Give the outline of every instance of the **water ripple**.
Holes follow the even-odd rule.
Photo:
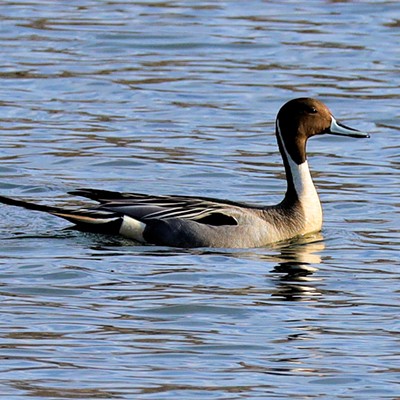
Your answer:
[[[154,2],[98,1],[63,2],[25,0],[0,3],[1,83],[0,100],[2,139],[0,145],[0,193],[34,199],[47,203],[74,204],[64,193],[81,186],[120,190],[212,196],[262,204],[278,202],[285,189],[284,176],[274,134],[274,117],[287,98],[316,95],[327,103],[339,120],[371,133],[371,139],[361,142],[337,138],[318,138],[309,142],[310,165],[324,205],[325,223],[322,234],[261,249],[240,250],[218,249],[186,250],[136,245],[128,240],[64,230],[67,224],[48,216],[1,206],[0,294],[1,393],[8,398],[233,398],[392,398],[398,396],[398,336],[400,221],[398,121],[399,73],[398,29],[400,18],[396,1],[300,3],[288,2]]]

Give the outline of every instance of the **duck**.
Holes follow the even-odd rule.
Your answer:
[[[74,190],[68,193],[95,201],[97,204],[82,208],[68,208],[44,205],[4,196],[0,196],[0,203],[22,207],[29,210],[40,211],[62,218],[72,223],[75,228],[82,231],[119,235],[145,245],[166,246],[184,248],[210,247],[219,248],[250,248],[261,247],[321,231],[323,220],[323,214],[320,200],[311,176],[306,153],[306,146],[309,138],[325,134],[347,136],[355,138],[369,138],[368,134],[344,125],[336,120],[326,105],[318,99],[302,97],[290,100],[281,107],[276,117],[275,132],[286,175],[287,187],[284,197],[279,204],[262,206],[208,197],[197,197],[182,195],[152,195],[129,192],[120,192],[86,188]]]

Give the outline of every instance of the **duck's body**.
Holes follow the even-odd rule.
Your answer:
[[[319,198],[311,177],[306,156],[306,143],[308,138],[315,135],[327,133],[357,137],[369,137],[367,135],[337,123],[326,106],[318,100],[305,98],[288,101],[281,109],[276,120],[276,136],[285,167],[287,182],[287,190],[284,199],[278,205],[262,207],[202,197],[198,198],[183,196],[154,196],[132,193],[122,193],[89,189],[83,189],[71,192],[99,202],[97,207],[75,210],[44,206],[0,196],[0,202],[39,211],[44,211],[71,221],[80,229],[90,231],[121,235],[139,242],[160,245],[182,247],[220,247],[239,248],[258,247],[297,236],[319,231],[322,226],[322,210]]]

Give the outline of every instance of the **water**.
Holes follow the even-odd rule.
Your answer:
[[[5,195],[35,199],[45,203],[70,204],[66,191],[85,186],[115,190],[211,196],[263,204],[278,202],[284,192],[283,171],[273,135],[275,114],[286,100],[300,96],[315,96],[325,101],[340,121],[371,133],[369,141],[327,136],[309,141],[310,164],[324,206],[325,223],[322,235],[267,248],[245,250],[213,249],[188,250],[138,246],[124,240],[63,230],[69,224],[47,215],[1,206],[0,394],[7,399],[183,398],[247,399],[252,398],[398,398],[400,394],[399,297],[400,238],[399,149],[399,72],[400,7],[397,1],[332,2],[243,1],[52,1],[20,0],[0,3],[0,127],[0,192]]]

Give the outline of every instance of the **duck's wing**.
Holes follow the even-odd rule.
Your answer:
[[[121,192],[84,188],[71,191],[68,193],[91,199],[102,204],[107,203],[118,203],[157,204],[161,205],[164,204],[169,205],[175,203],[181,203],[187,205],[201,201],[217,205],[224,206],[228,205],[240,207],[258,208],[258,207],[223,199],[218,199],[210,197],[198,196],[165,195],[154,195],[132,192]]]
[[[233,208],[244,207],[244,205],[237,203],[205,197],[199,197],[167,195],[149,195],[138,193],[125,193],[92,189],[79,189],[70,193],[92,199],[100,203],[97,209],[106,211],[114,212],[120,215],[125,215],[140,220],[157,219],[162,220],[174,218],[188,219],[196,221],[200,223],[212,225],[236,225],[237,221],[230,211]]]

